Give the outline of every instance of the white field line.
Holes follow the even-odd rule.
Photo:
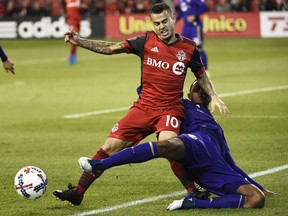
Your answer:
[[[271,87],[256,89],[240,91],[228,93],[219,94],[219,95],[221,98],[242,95],[257,93],[263,92],[267,92],[279,90],[283,90],[288,89],[288,85],[284,85],[286,86],[281,86]],[[84,113],[67,115],[65,115],[62,117],[68,119],[79,118],[94,115],[101,115],[101,114],[117,112],[127,110],[131,107],[120,107],[122,108],[109,109],[96,111]]]
[[[224,97],[230,97],[232,96],[243,95],[256,93],[263,92],[268,92],[278,90],[283,90],[288,89],[288,85],[284,85],[286,86],[279,86],[263,88],[251,90],[246,90],[235,92],[219,94],[219,96],[223,98]]]
[[[258,116],[242,115],[232,115],[234,116],[229,116],[229,120],[230,118],[239,119],[277,119],[275,120],[279,119],[282,120],[280,119],[284,119],[288,118],[288,115],[282,115],[284,116],[278,115],[274,115],[268,116],[270,115],[264,116]],[[217,117],[223,117],[219,115],[218,115]]]
[[[93,215],[97,214],[111,211],[120,209],[145,203],[154,201],[158,201],[158,200],[176,196],[181,195],[186,193],[186,190],[182,190],[184,191],[179,191],[168,194],[152,197],[125,203],[100,209],[96,209],[91,211],[84,212],[72,215],[70,216],[80,216]],[[284,170],[288,168],[288,164],[285,164],[285,165],[277,167],[254,173],[248,175],[252,178],[265,175],[270,174]]]
[[[94,115],[99,115],[107,113],[111,113],[115,112],[124,111],[129,109],[129,107],[119,107],[121,108],[109,109],[96,111],[84,113],[78,114],[66,115],[62,117],[67,118],[69,119],[72,118],[78,118]]]

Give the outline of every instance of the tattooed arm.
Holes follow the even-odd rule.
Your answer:
[[[81,38],[77,32],[73,31],[68,31],[70,32],[65,33],[65,37],[64,39],[65,43],[69,42],[71,44],[76,45],[83,48],[90,50],[94,52],[106,55],[109,55],[122,53],[126,53],[126,50],[123,44],[123,43],[116,42],[112,42],[97,40],[93,40],[85,39]]]
[[[208,77],[206,72],[199,77],[198,76],[198,81],[202,88],[210,95],[211,99],[211,112],[213,113],[216,105],[218,107],[221,114],[225,115],[225,116],[229,114],[229,112],[228,108],[225,104],[220,98],[217,94],[215,89],[211,81]]]

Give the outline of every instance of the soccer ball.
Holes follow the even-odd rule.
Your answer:
[[[19,171],[16,175],[14,181],[14,186],[16,190],[17,193],[24,198],[32,200],[34,200],[41,197],[45,192],[48,185],[48,181],[46,175],[40,168],[33,166],[26,166],[19,170]]]

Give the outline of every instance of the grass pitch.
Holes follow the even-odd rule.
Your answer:
[[[6,40],[0,42],[7,54],[15,63],[16,75],[7,74],[0,68],[0,136],[1,170],[0,180],[1,184],[0,215],[20,215],[24,216],[39,215],[72,215],[115,206],[183,190],[180,184],[171,172],[168,162],[163,159],[158,159],[142,164],[127,165],[110,169],[90,187],[80,207],[73,207],[66,203],[57,201],[51,194],[53,190],[66,188],[68,182],[76,184],[81,173],[77,161],[80,156],[92,156],[102,144],[115,122],[128,111],[122,111],[71,119],[66,119],[62,116],[130,106],[137,97],[136,90],[140,80],[140,65],[138,57],[131,55],[102,56],[82,49],[78,49],[78,64],[69,67],[67,62],[69,45],[65,45],[62,40]],[[207,39],[205,48],[208,56],[210,74],[217,91],[228,106],[231,113],[229,117],[222,117],[217,110],[214,116],[223,127],[233,156],[237,163],[249,174],[288,164],[287,144],[288,136],[288,39]],[[195,215],[203,216],[260,215],[287,215],[288,203],[288,173],[286,169],[275,173],[260,176],[255,179],[269,189],[278,193],[277,196],[267,197],[265,207],[261,209],[245,210],[241,209],[199,210],[168,212],[165,208],[175,199],[181,198],[182,194],[136,205],[97,213],[101,215]],[[15,191],[13,185],[14,177],[19,169],[28,165],[38,166],[47,174],[49,183],[46,194],[38,200],[31,201],[21,198]],[[190,82],[194,80],[193,73],[188,73],[185,86],[185,95],[188,90]],[[147,138],[147,140],[156,140],[154,135]]]

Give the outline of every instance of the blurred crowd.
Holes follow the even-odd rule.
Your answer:
[[[159,2],[165,2],[175,8],[176,12],[178,7],[178,0],[114,0],[81,0],[82,8],[82,14],[87,16],[95,14],[96,15],[112,14],[117,15],[121,14],[142,13],[147,13],[152,5]],[[63,16],[61,0],[0,0],[0,17],[14,17],[12,18],[28,16]],[[221,12],[240,11],[244,12],[255,11],[288,11],[288,0],[206,0],[211,12]]]

